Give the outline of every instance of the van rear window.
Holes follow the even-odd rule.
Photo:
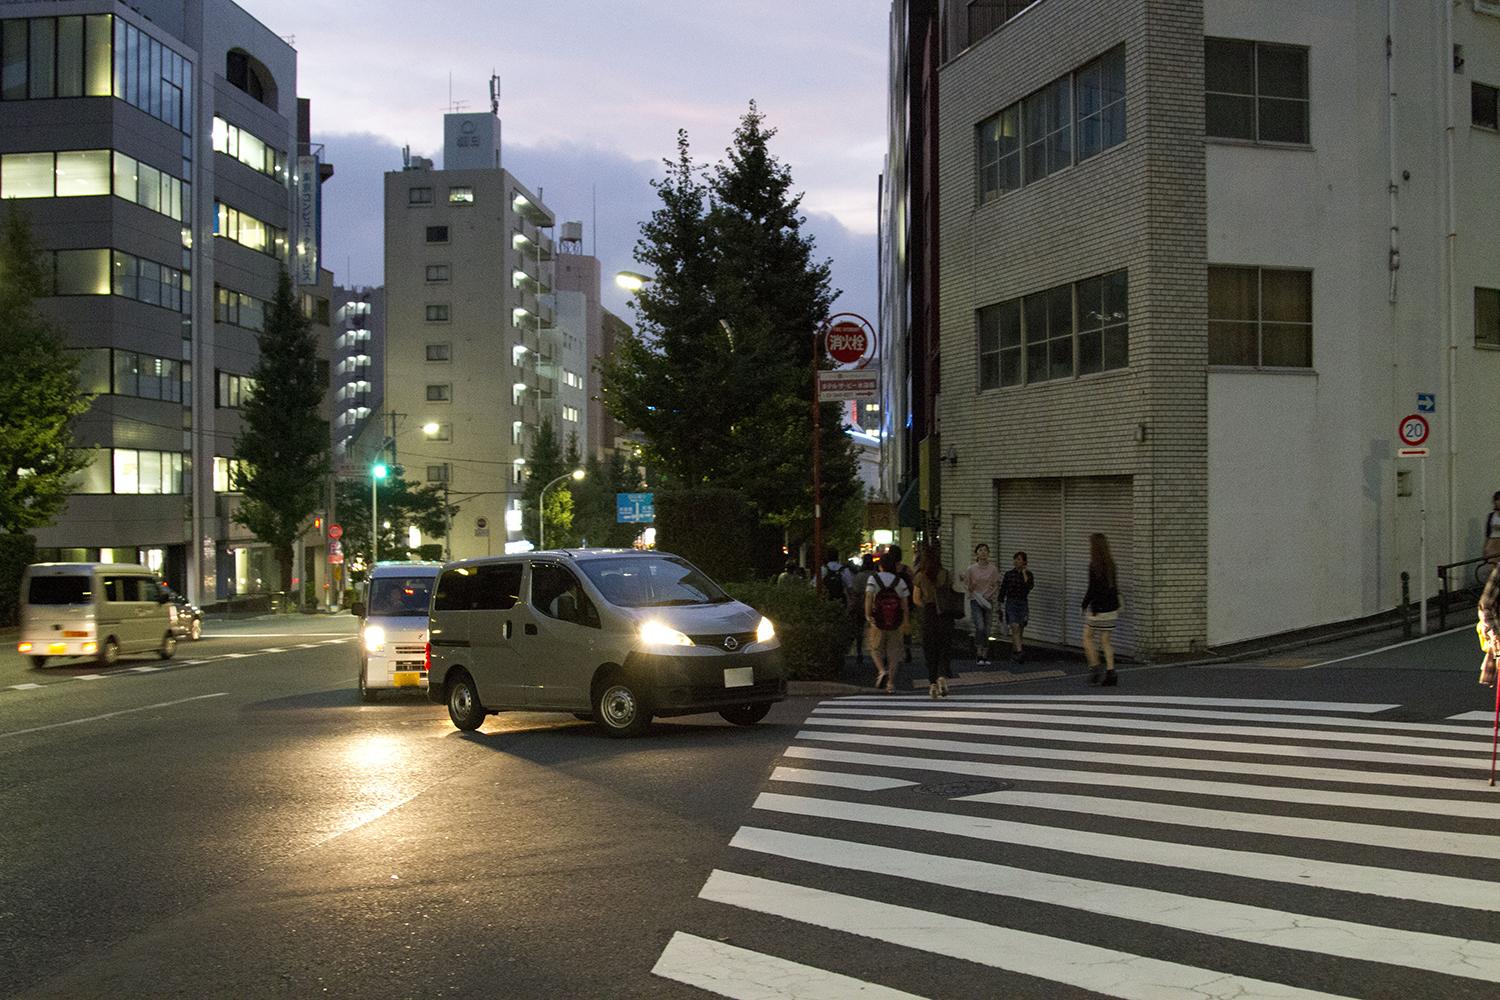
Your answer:
[[[32,605],[74,605],[91,603],[90,577],[77,575],[39,576],[31,578],[27,602]]]

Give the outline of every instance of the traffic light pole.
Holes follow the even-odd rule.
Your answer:
[[[371,556],[370,565],[372,570],[378,558],[378,513],[377,509],[378,497],[378,478],[372,470],[371,479]]]

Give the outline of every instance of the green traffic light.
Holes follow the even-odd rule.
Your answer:
[[[386,478],[388,471],[387,465],[383,463],[378,463],[372,466],[372,474],[374,478],[378,480]]]

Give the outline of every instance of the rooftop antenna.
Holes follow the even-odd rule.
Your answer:
[[[411,165],[411,152],[409,144],[402,148],[403,164],[404,168],[409,169]]]
[[[490,102],[492,114],[498,116],[499,105],[501,92],[501,82],[500,77],[492,71],[489,83]]]
[[[465,100],[459,100],[455,101],[453,97],[452,72],[449,72],[448,101],[447,107],[440,109],[452,113],[457,113],[462,112],[469,102]]]

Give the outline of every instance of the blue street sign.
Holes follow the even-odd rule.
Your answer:
[[[616,493],[617,523],[654,523],[654,493]]]
[[[1434,413],[1436,406],[1434,393],[1417,393],[1417,409],[1419,413]]]

